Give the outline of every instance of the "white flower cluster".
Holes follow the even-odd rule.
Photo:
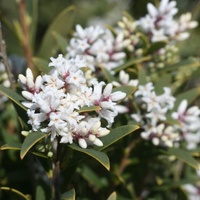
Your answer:
[[[109,29],[103,28],[99,26],[91,26],[84,29],[79,25],[76,25],[76,30],[72,38],[68,47],[67,48],[67,53],[66,57],[69,58],[73,58],[77,55],[84,57],[87,61],[89,67],[94,71],[95,71],[95,67],[101,67],[101,66],[105,67],[109,70],[111,70],[121,65],[126,55],[123,51],[123,50],[126,45],[126,44],[123,40],[122,34],[115,38]]]
[[[154,90],[155,89],[152,82],[150,82],[143,86],[139,85],[137,90],[134,95],[139,110],[137,114],[132,114],[131,117],[137,122],[141,124],[143,131],[141,134],[142,138],[147,140],[151,140],[154,145],[158,145],[172,147],[175,142],[181,140],[185,141],[187,145],[186,148],[189,149],[195,149],[200,142],[200,110],[197,106],[193,106],[187,109],[188,104],[187,100],[183,100],[179,105],[177,111],[174,111],[174,102],[177,100],[171,94],[170,88],[164,86],[164,93],[160,95],[157,95]],[[175,122],[174,124],[168,122],[167,116],[172,118]]]
[[[187,100],[182,100],[177,110],[177,111],[172,113],[172,118],[176,120],[178,122],[177,129],[179,129],[182,134],[183,139],[187,142],[187,149],[195,149],[200,142],[200,110],[197,106],[193,106],[187,109],[188,105],[188,104]]]
[[[27,69],[26,76],[19,74],[19,81],[23,88],[22,95],[28,100],[22,104],[28,108],[27,112],[29,117],[28,123],[32,126],[33,131],[39,130],[46,133],[50,133],[51,137],[51,141],[54,141],[57,137],[61,143],[73,143],[73,141],[77,141],[82,148],[87,148],[87,146],[91,144],[99,146],[103,145],[102,141],[99,138],[106,135],[110,132],[107,128],[114,122],[114,118],[118,113],[116,105],[118,100],[125,98],[126,94],[119,91],[112,93],[112,83],[105,85],[105,82],[94,82],[92,86],[88,86],[87,80],[84,76],[82,69],[86,64],[83,60],[78,57],[70,59],[65,59],[61,54],[56,58],[51,58],[51,61],[49,65],[53,67],[50,73],[42,76],[38,76],[35,80],[30,69]],[[91,107],[96,106],[99,108],[94,112],[90,112],[85,109],[82,112],[83,107]],[[104,118],[107,122],[107,127],[102,127],[101,119]]]
[[[6,73],[4,64],[1,62],[0,63],[0,83],[6,87],[10,87],[10,82],[9,82],[7,73]],[[6,100],[7,102],[7,97],[4,97],[6,96],[0,94],[0,109],[3,108],[4,108],[5,104]]]
[[[182,14],[178,20],[173,19],[175,18],[173,17],[177,14],[178,10],[176,7],[176,1],[162,0],[161,0],[160,4],[158,8],[156,8],[153,4],[149,3],[147,5],[148,14],[144,17],[143,17],[138,21],[138,25],[141,26],[144,31],[148,34],[151,39],[152,43],[153,42],[161,41],[169,39],[169,37],[174,40],[184,40],[189,37],[189,33],[187,31],[190,29],[194,28],[199,24],[195,21],[191,21],[191,13]]]
[[[141,137],[147,140],[151,140],[154,145],[160,145],[165,146],[172,147],[174,142],[178,140],[179,140],[179,135],[176,131],[175,127],[168,125],[167,126],[165,122],[166,118],[166,113],[174,107],[175,98],[171,95],[171,91],[169,87],[164,87],[164,93],[160,95],[157,95],[154,90],[154,87],[152,82],[150,82],[143,86],[139,84],[138,89],[134,95],[136,98],[136,102],[139,106],[139,110],[137,114],[132,114],[131,116],[134,120],[142,125],[143,131],[141,134]]]

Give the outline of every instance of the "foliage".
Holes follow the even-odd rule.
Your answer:
[[[198,33],[199,28],[197,23],[190,13],[185,13],[175,16],[178,12],[175,1],[164,0],[141,6],[144,2],[134,0],[136,8],[132,2],[129,7],[115,22],[108,25],[106,20],[98,21],[94,13],[100,15],[102,20],[113,8],[111,2],[103,1],[89,11],[88,6],[91,1],[54,1],[48,1],[50,8],[55,9],[55,16],[43,1],[20,0],[12,3],[1,2],[0,18],[2,25],[0,32],[0,50],[1,54],[0,73],[0,128],[0,199],[28,199],[45,200],[96,199],[102,200],[151,199],[191,199],[200,189],[199,177],[200,143],[200,111],[199,105],[200,89],[198,79],[200,71],[200,58],[194,46],[187,49],[187,43],[196,43],[192,31]],[[200,5],[197,1],[194,16],[198,21]],[[86,25],[87,21],[96,25]],[[137,8],[134,16],[131,12]],[[120,8],[114,7],[114,12]]]

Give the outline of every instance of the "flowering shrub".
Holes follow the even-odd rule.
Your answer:
[[[2,161],[6,159],[19,165],[22,171],[27,164],[29,171],[23,172],[26,177],[31,171],[31,177],[20,182],[21,186],[17,186],[11,178],[5,178],[10,174],[6,170],[6,165],[1,166],[3,170],[2,176],[6,181],[0,181],[1,187],[0,197],[13,199],[16,195],[22,199],[55,199],[107,199],[193,199],[193,196],[200,194],[199,175],[200,113],[198,105],[200,93],[199,87],[189,81],[200,68],[199,57],[183,58],[179,50],[179,44],[190,37],[190,29],[198,27],[198,22],[192,19],[191,13],[185,13],[176,18],[178,11],[175,1],[163,0],[156,6],[151,3],[147,3],[147,15],[135,20],[130,13],[124,13],[121,19],[113,26],[92,25],[85,28],[79,24],[74,24],[75,9],[72,5],[66,9],[55,19],[46,33],[38,51],[34,54],[26,40],[30,35],[27,31],[30,26],[29,22],[24,21],[25,1],[18,1],[21,14],[21,29],[19,24],[15,26],[26,36],[18,38],[22,45],[27,63],[27,68],[14,78],[7,56],[2,35],[0,34],[2,59],[1,81],[0,90],[1,94],[2,134],[1,143]],[[60,21],[65,21],[70,16],[66,29],[63,25],[58,25]],[[32,184],[30,188],[23,187],[31,180]],[[66,34],[73,30],[72,34],[66,38]],[[4,150],[12,150],[8,156]],[[9,137],[10,132],[16,137]]]

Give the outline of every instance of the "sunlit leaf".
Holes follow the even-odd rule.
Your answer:
[[[127,68],[135,65],[136,64],[142,63],[150,60],[151,58],[151,56],[145,56],[147,57],[142,57],[137,59],[133,59],[127,62],[121,66],[114,69],[115,72],[120,72],[121,70],[125,70]]]
[[[2,190],[14,193],[20,196],[20,198],[22,198],[26,200],[31,200],[31,197],[28,195],[26,195],[19,191],[13,188],[7,187],[0,187],[0,190]]]
[[[79,113],[90,112],[97,111],[101,110],[101,107],[99,106],[93,106],[89,107],[85,106],[83,107],[78,111]]]
[[[101,146],[99,150],[102,150],[113,144],[124,137],[133,132],[139,129],[139,126],[135,125],[123,125],[125,126],[118,127],[114,129],[112,129],[110,133],[106,136],[101,138],[102,141],[104,145],[102,148]]]
[[[126,93],[127,96],[132,95],[136,89],[136,87],[132,86],[119,86],[121,87],[114,88],[112,92],[120,91]]]
[[[108,198],[107,200],[117,200],[117,193],[115,192],[113,192]]]
[[[75,144],[71,144],[70,146],[69,144],[69,147],[75,150],[83,153],[88,155],[88,156],[92,157],[100,163],[108,170],[110,169],[110,164],[108,156],[104,153],[96,150],[95,149],[91,149],[89,148],[85,149],[81,148]]]
[[[180,159],[181,160],[187,164],[191,166],[196,169],[199,169],[200,165],[200,163],[192,157],[190,153],[188,151],[178,148],[169,148],[169,149],[165,151],[163,150],[162,152],[166,154],[176,156],[176,158]]]
[[[75,200],[75,189],[72,189],[66,192],[61,195],[61,200]]]
[[[46,32],[42,41],[41,48],[40,46],[39,53],[39,57],[43,57],[43,58],[47,59],[55,54],[57,49],[56,48],[56,42],[53,35],[53,31],[54,33],[55,31],[61,35],[67,35],[72,29],[74,23],[75,15],[75,8],[74,6],[70,6],[63,10],[53,21],[50,25]],[[63,22],[65,22],[64,24],[63,26]]]
[[[29,133],[29,134],[25,139],[22,145],[20,153],[20,158],[23,159],[24,157],[28,152],[31,148],[32,147],[39,141],[43,139],[43,138],[47,136],[47,134],[45,133],[39,132],[40,131],[36,132],[33,132]]]

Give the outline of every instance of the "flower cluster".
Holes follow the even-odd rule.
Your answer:
[[[67,53],[66,57],[69,58],[73,58],[77,55],[84,57],[84,59],[86,59],[88,63],[88,67],[90,67],[92,71],[95,71],[96,66],[97,67],[101,67],[101,66],[105,67],[109,70],[111,70],[119,66],[123,63],[123,59],[126,55],[123,51],[123,50],[126,45],[126,41],[124,41],[122,35],[119,35],[119,36],[115,38],[111,31],[109,29],[103,28],[99,26],[91,26],[84,29],[79,25],[76,25],[76,30],[70,42],[69,46],[67,48]]]
[[[166,40],[170,39],[177,40],[183,40],[189,37],[189,33],[187,31],[190,29],[194,28],[199,24],[195,21],[191,21],[191,13],[182,14],[178,20],[175,20],[174,17],[177,14],[178,10],[176,7],[176,1],[162,0],[158,8],[156,8],[153,4],[149,3],[147,5],[148,14],[140,19],[137,24],[148,34],[151,39],[152,42],[154,42]]]
[[[70,59],[65,59],[61,54],[56,58],[51,58],[50,66],[54,68],[49,73],[42,76],[38,76],[35,80],[30,69],[27,69],[26,76],[19,74],[19,81],[23,88],[22,95],[28,100],[22,104],[28,108],[27,112],[29,117],[28,123],[32,126],[33,131],[39,130],[46,133],[50,133],[51,137],[51,142],[58,138],[61,143],[73,143],[73,141],[78,141],[79,145],[84,148],[91,144],[99,146],[103,145],[102,141],[99,138],[106,135],[110,132],[107,128],[111,126],[114,121],[115,116],[118,114],[117,105],[116,107],[117,101],[122,100],[127,95],[124,93],[119,91],[112,93],[112,83],[106,85],[104,81],[98,82],[96,81],[89,85],[82,69],[86,66],[86,62],[79,57],[77,57]],[[102,118],[107,122],[107,127],[102,127]],[[93,107],[92,111],[87,109]]]
[[[195,149],[200,142],[200,110],[197,106],[193,106],[187,109],[188,105],[188,104],[187,100],[182,100],[177,110],[177,111],[172,113],[172,118],[176,120],[178,122],[177,127],[181,133],[182,136],[187,143],[187,149]]]
[[[166,119],[167,112],[173,108],[174,106],[175,98],[171,95],[171,91],[170,88],[166,87],[164,89],[164,93],[158,96],[155,92],[154,87],[152,82],[150,82],[143,86],[139,84],[138,89],[134,95],[136,99],[137,105],[139,106],[139,110],[137,114],[132,114],[131,116],[136,122],[141,123],[142,127],[144,130],[141,134],[142,138],[149,140],[152,140],[153,144],[156,145],[162,145],[171,147],[175,141],[179,140],[179,134],[178,134],[173,126],[168,126],[164,123]]]
[[[174,104],[177,99],[171,95],[171,91],[169,87],[164,87],[164,93],[160,95],[155,94],[155,89],[152,82],[150,82],[145,85],[139,85],[137,90],[134,94],[138,111],[136,114],[131,114],[131,116],[134,120],[142,125],[143,131],[141,134],[141,137],[147,140],[151,140],[154,145],[158,145],[172,147],[176,141],[183,140],[186,142],[186,149],[195,149],[200,142],[200,110],[197,106],[193,106],[187,109],[188,103],[185,99],[180,103],[176,112]],[[168,119],[174,119],[174,123],[171,122],[173,121]]]

